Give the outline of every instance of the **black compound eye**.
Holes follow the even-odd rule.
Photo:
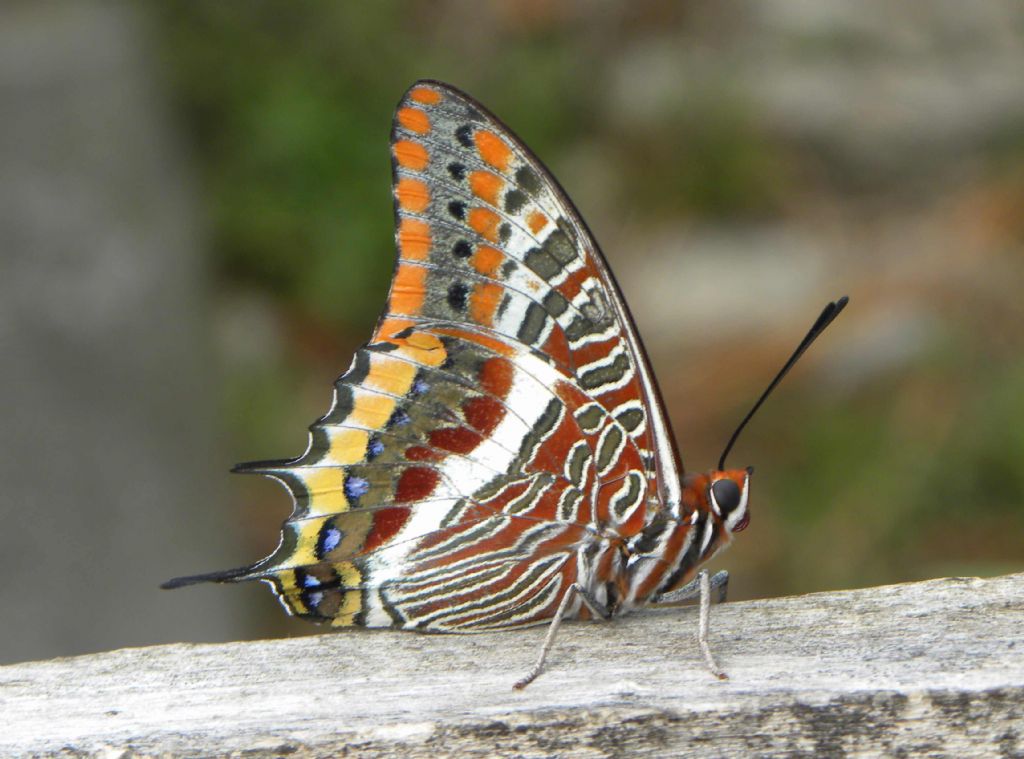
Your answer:
[[[739,506],[741,498],[741,490],[734,480],[726,478],[715,481],[711,486],[711,490],[714,499],[722,513],[722,516],[726,516],[733,510]]]

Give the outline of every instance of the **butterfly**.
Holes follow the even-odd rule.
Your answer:
[[[751,469],[725,469],[725,458],[752,415],[810,344],[846,305],[846,298],[830,303],[729,441],[715,470],[686,475],[648,357],[616,281],[586,224],[555,178],[517,137],[479,103],[450,85],[423,79],[407,90],[396,110],[391,135],[397,259],[386,307],[370,342],[357,351],[350,367],[336,382],[331,409],[311,426],[308,448],[299,458],[240,464],[234,471],[266,475],[284,484],[295,502],[275,552],[251,566],[170,580],[164,588],[203,582],[264,581],[292,615],[336,626],[465,633],[550,624],[538,663],[515,687],[523,687],[540,673],[561,619],[613,618],[645,605],[701,598],[700,646],[710,671],[723,676],[707,645],[708,608],[713,590],[723,599],[728,575],[697,570],[748,525]]]

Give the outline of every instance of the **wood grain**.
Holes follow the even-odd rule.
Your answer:
[[[108,757],[163,755],[329,756],[505,756],[830,755],[1024,756],[1024,573],[991,579],[956,578],[843,592],[728,604],[712,609],[712,644],[731,680],[718,681],[703,669],[695,641],[696,616],[693,608],[645,611],[607,624],[579,623],[564,626],[546,672],[524,692],[513,692],[511,684],[533,664],[544,629],[471,636],[426,636],[406,633],[357,631],[295,639],[211,645],[171,645],[0,667],[0,755],[94,755]]]

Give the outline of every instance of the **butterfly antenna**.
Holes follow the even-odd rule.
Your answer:
[[[718,470],[723,472],[726,457],[727,457],[742,431],[770,394],[803,354],[817,338],[829,325],[848,303],[848,297],[844,296],[826,305],[817,319],[799,345],[738,426],[727,443],[718,463]]]

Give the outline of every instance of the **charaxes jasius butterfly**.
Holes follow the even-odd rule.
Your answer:
[[[165,588],[200,582],[266,581],[291,614],[340,627],[357,626],[439,632],[478,632],[550,623],[540,660],[518,688],[537,677],[561,618],[609,618],[643,605],[701,598],[699,638],[706,663],[718,675],[705,635],[712,587],[724,598],[726,572],[711,578],[696,569],[747,526],[750,469],[725,470],[725,458],[746,422],[801,354],[842,309],[847,299],[831,302],[732,437],[714,471],[685,475],[648,358],[616,282],[584,221],[555,179],[515,135],[476,101],[447,84],[421,80],[405,94],[395,113],[391,139],[398,258],[388,301],[371,342],[358,350],[349,370],[337,380],[331,409],[312,426],[308,449],[296,459],[242,464],[235,471],[267,475],[283,483],[295,501],[275,553],[248,567],[170,580]]]

